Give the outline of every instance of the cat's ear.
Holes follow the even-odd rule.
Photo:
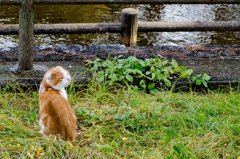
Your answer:
[[[49,74],[45,74],[47,75],[45,76],[47,80],[51,80],[51,79],[53,75],[51,73],[47,73]]]

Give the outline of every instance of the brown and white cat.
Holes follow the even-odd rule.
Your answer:
[[[39,124],[41,126],[41,130],[40,132],[46,135],[52,134],[54,135],[59,134],[67,140],[69,140],[73,142],[75,139],[76,122],[76,118],[73,112],[67,99],[67,94],[65,90],[65,87],[69,85],[71,82],[71,78],[69,72],[63,68],[59,66],[57,66],[47,71],[44,76],[39,90],[40,117]]]

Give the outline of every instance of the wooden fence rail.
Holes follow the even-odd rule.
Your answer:
[[[36,4],[240,4],[240,0],[33,0],[33,3]],[[1,4],[12,5],[19,5],[21,4],[21,0],[0,0],[0,6]]]
[[[169,22],[153,21],[151,22],[138,22],[138,32],[162,32],[162,31],[166,32],[185,31],[240,31],[240,21],[203,21],[181,22]],[[80,33],[121,33],[123,30],[122,23],[78,23],[70,24],[72,23],[66,24],[34,24],[34,34],[56,34],[67,33],[65,34]],[[19,33],[19,24],[7,24],[5,25],[0,25],[0,35],[5,35],[10,34],[15,35]]]
[[[29,70],[33,68],[33,52],[34,34],[49,34],[72,33],[103,33],[107,32],[114,33],[120,33],[120,43],[129,46],[135,46],[137,41],[137,32],[172,31],[240,31],[240,22],[236,21],[223,22],[221,21],[214,22],[210,21],[194,22],[160,22],[162,21],[154,22],[138,22],[138,10],[130,8],[123,9],[121,15],[121,23],[94,23],[60,24],[34,24],[34,4],[240,4],[240,0],[0,0],[0,5],[20,5],[19,10],[19,25],[16,24],[0,25],[0,34],[19,34],[19,48],[18,63],[19,69],[24,70]]]

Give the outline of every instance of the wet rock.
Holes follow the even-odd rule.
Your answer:
[[[142,59],[142,60],[149,59],[157,56],[153,53],[155,52],[152,52],[151,48],[143,46],[135,46],[133,47],[129,47],[129,51],[134,55],[137,57],[135,58]]]
[[[211,49],[210,52],[214,54],[217,54],[219,52],[217,50]]]
[[[63,61],[70,60],[77,60],[92,59],[97,57],[104,59],[111,57],[122,55],[121,59],[122,58],[126,58],[130,56],[134,56],[140,59],[146,60],[144,59],[155,58],[158,54],[164,57],[173,58],[189,58],[187,59],[195,58],[199,58],[208,59],[213,58],[218,56],[221,51],[221,55],[229,58],[233,58],[233,56],[240,56],[240,46],[236,45],[223,45],[225,46],[217,45],[201,46],[197,47],[198,49],[193,52],[188,51],[185,47],[175,46],[155,46],[151,48],[144,46],[136,46],[127,48],[123,45],[89,45],[87,46],[75,45],[55,44],[57,45],[38,46],[34,47],[34,52],[33,50],[34,57],[34,61],[49,61],[54,60]],[[0,49],[0,61],[18,61],[18,47],[4,47]],[[234,51],[231,51],[231,48],[234,48]]]
[[[214,49],[223,47],[220,45],[207,45],[203,47],[208,48],[213,48]]]
[[[114,53],[117,52],[122,52],[127,51],[127,48],[123,45],[89,45],[88,48],[91,52],[92,53],[96,54],[100,54],[109,53],[109,51]]]
[[[46,50],[52,50],[55,48],[51,45],[46,45],[48,46],[38,46],[34,47],[34,52],[38,52]]]
[[[162,48],[161,46],[162,50],[167,51],[171,51],[175,50],[180,52],[185,50],[183,49],[185,48],[178,46],[162,46]]]
[[[122,55],[126,57],[131,56],[131,54],[129,54],[129,52],[127,48],[123,45],[89,45],[89,50],[92,54],[97,56],[98,57],[103,59],[107,59],[110,55],[111,57],[115,56]]]
[[[18,47],[2,47],[4,48],[0,48],[0,61],[14,61],[18,60]]]
[[[87,46],[75,45],[71,45],[70,48],[70,53],[74,55],[80,53],[89,53]]]
[[[29,71],[21,70],[19,66],[17,65],[19,64],[15,64],[11,66],[8,69],[9,71],[13,73],[13,74],[19,76],[17,75],[22,76],[22,75],[25,76],[43,76],[45,73],[49,68],[48,68],[44,65],[33,65],[33,69]]]
[[[66,54],[70,53],[70,46],[65,44],[56,44],[55,46],[54,44],[55,50],[56,52],[63,53],[68,53]]]
[[[0,48],[0,53],[3,52],[12,53],[17,54],[18,52],[18,47],[2,47],[4,48]]]
[[[231,45],[231,48],[240,48],[240,46],[238,45]]]
[[[156,51],[160,51],[161,49],[161,47],[159,46],[155,46],[151,48],[152,50]]]
[[[230,46],[228,45],[224,45],[221,47],[226,48],[230,48]]]
[[[235,52],[231,50],[224,50],[221,55],[224,56],[236,56],[237,55],[236,52]]]

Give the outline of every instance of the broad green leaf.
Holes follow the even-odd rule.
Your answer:
[[[124,79],[124,76],[119,76],[119,81],[120,81]]]
[[[183,71],[179,78],[185,78],[189,75],[185,72],[187,71]]]
[[[133,77],[130,75],[126,75],[126,79],[131,82],[133,82]]]
[[[173,58],[172,60],[172,64],[173,68],[177,69],[178,68],[178,64]]]
[[[136,70],[136,71],[139,75],[143,75],[142,71],[140,70]]]
[[[100,148],[101,148],[101,145],[95,143],[91,143],[89,146],[89,147]]]
[[[192,79],[193,83],[197,78],[196,76],[193,76]]]
[[[130,73],[134,72],[133,71],[133,69],[126,69],[125,72]]]
[[[113,119],[121,119],[121,115],[120,114],[116,114],[118,115],[113,116]]]
[[[124,64],[120,64],[116,67],[119,69],[121,69],[123,65]]]
[[[132,69],[142,70],[143,67],[142,66],[140,63],[136,63],[132,65]]]
[[[111,115],[112,114],[116,113],[116,110],[110,110],[108,111]]]
[[[145,67],[145,65],[144,61],[140,60],[139,63],[143,66],[141,67]]]
[[[128,113],[124,113],[122,117],[123,120],[127,119],[129,116],[129,114]]]
[[[159,91],[155,88],[148,91],[152,94],[157,94]]]
[[[205,87],[208,87],[207,82],[205,80],[201,80],[201,81]]]
[[[83,109],[77,108],[76,111],[78,114],[82,115],[87,113],[88,112],[90,111],[86,109]]]
[[[164,81],[166,86],[169,87],[171,86],[171,82],[167,79],[165,78],[163,79]]]
[[[107,77],[110,78],[112,82],[115,82],[117,79],[117,77],[115,73],[111,74]]]
[[[172,66],[168,66],[164,68],[169,72],[172,72]],[[164,69],[163,68],[163,70],[164,70]]]
[[[148,85],[148,89],[150,90],[154,88],[155,87],[155,83],[151,83],[153,84]]]
[[[135,58],[136,57],[130,56],[127,58],[130,62],[138,60]]]
[[[91,112],[87,114],[91,117],[97,116],[95,114],[95,113],[96,112]]]
[[[180,72],[185,71],[187,69],[183,66],[180,66],[179,69]]]
[[[31,117],[35,122],[36,118],[36,112],[34,110],[31,114]]]
[[[154,80],[155,76],[156,76],[155,73],[152,73],[152,78],[150,79]]]
[[[148,71],[147,70],[146,75],[148,75],[152,72]]]
[[[117,147],[119,147],[117,142],[116,141],[112,141],[110,144],[111,146],[117,149],[119,148]]]
[[[211,77],[209,76],[205,73],[204,73],[201,78],[201,80],[209,81]]]
[[[191,69],[186,70],[188,71],[188,75],[191,75],[193,72],[193,70]]]
[[[197,79],[196,81],[196,85],[201,85],[201,80]]]
[[[97,80],[99,83],[104,81],[104,76],[100,76],[102,77],[98,77]]]
[[[155,69],[155,67],[153,66],[151,66],[150,70],[152,73]]]
[[[178,78],[184,78],[188,79],[189,78],[193,71],[192,69],[188,69],[188,70],[183,71],[180,77]]]

